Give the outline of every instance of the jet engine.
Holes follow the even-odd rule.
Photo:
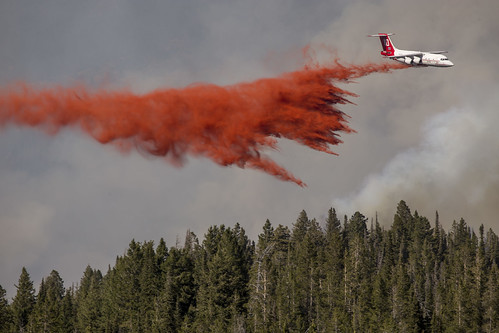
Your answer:
[[[413,59],[413,63],[415,64],[419,64],[421,60],[421,59],[420,57],[414,56]]]
[[[412,58],[408,57],[405,57],[405,62],[408,66],[409,65],[412,63]]]

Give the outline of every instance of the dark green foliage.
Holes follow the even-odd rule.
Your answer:
[[[252,261],[253,249],[243,229],[237,223],[233,230],[224,226],[210,228],[203,244],[199,258],[196,280],[199,287],[198,296],[196,302],[196,311],[193,330],[202,332],[206,331],[217,332],[231,331],[240,326],[246,315],[246,306],[249,299],[249,273]]]
[[[42,280],[37,297],[37,300],[34,308],[33,321],[33,327],[35,332],[62,332],[65,326],[66,319],[63,313],[63,299],[65,295],[65,290],[63,281],[58,272],[53,269],[49,276]]]
[[[262,332],[269,331],[275,318],[275,306],[276,308],[275,298],[269,296],[275,294],[277,281],[276,271],[272,264],[272,257],[275,252],[276,243],[275,240],[274,229],[268,219],[263,227],[263,231],[258,237],[258,245],[255,250],[255,254],[253,266],[251,270],[250,291],[252,295],[249,304],[249,312],[253,319],[252,325],[255,332]]]
[[[17,292],[15,297],[11,306],[13,315],[13,321],[15,329],[20,332],[24,332],[28,330],[30,322],[30,318],[34,308],[35,304],[35,291],[33,286],[33,282],[31,281],[26,269],[23,266],[17,287]]]
[[[79,331],[84,332],[91,332],[96,330],[99,326],[99,322],[102,315],[102,295],[101,290],[103,277],[100,271],[93,269],[88,265],[80,282],[80,286],[76,293],[76,300],[78,305],[77,310],[77,317],[75,323]]]
[[[159,258],[154,248],[153,241],[141,243],[132,240],[124,256],[117,258],[115,267],[110,270],[102,280],[102,287],[97,279],[96,291],[102,288],[102,292],[90,300],[96,304],[102,302],[102,316],[105,322],[97,324],[102,330],[111,331],[139,332],[152,330],[158,323],[157,310],[159,299],[162,277],[159,263],[164,259]],[[163,253],[159,255],[167,255]]]
[[[499,316],[499,270],[497,265],[493,263],[486,284],[484,294],[483,307],[484,311],[483,316],[483,331],[488,332],[496,332],[499,328],[499,324],[498,320]]]
[[[74,287],[66,289],[64,297],[62,303],[62,311],[63,321],[60,332],[71,332],[75,331],[76,325],[76,319],[77,315],[75,303],[74,292]]]
[[[434,228],[427,218],[411,212],[405,201],[398,203],[392,226],[384,230],[377,219],[369,221],[362,213],[356,212],[341,223],[334,209],[330,209],[323,223],[309,217],[305,211],[300,212],[291,230],[282,224],[275,227],[267,219],[255,244],[250,241],[242,227],[210,226],[201,244],[192,232],[187,231],[184,246],[167,247],[162,238],[156,248],[152,241],[140,243],[132,239],[127,250],[104,275],[87,265],[79,285],[65,290],[60,275],[55,270],[42,280],[37,297],[27,271],[23,268],[12,304],[8,304],[4,291],[0,286],[0,332],[320,332],[499,332],[499,238],[491,229],[486,232],[482,225],[477,236],[463,219],[453,224],[448,234],[444,231],[436,214]]]
[[[154,329],[158,331],[167,331],[172,332],[179,331],[184,324],[188,325],[191,321],[192,314],[189,312],[195,305],[195,297],[197,290],[197,286],[195,282],[195,255],[198,247],[197,240],[193,234],[189,232],[183,249],[172,248],[167,259],[162,266],[162,270],[166,276],[161,287],[163,288],[156,303],[155,322]],[[193,237],[188,242],[189,237]]]
[[[6,290],[2,288],[1,284],[0,286],[0,332],[6,332],[10,326],[12,318],[9,306],[8,307],[8,302],[6,298]]]

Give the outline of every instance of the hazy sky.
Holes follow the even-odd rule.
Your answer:
[[[330,60],[331,53],[322,53],[323,46],[334,50],[344,62],[388,61],[381,58],[379,40],[364,37],[369,33],[396,32],[393,41],[397,47],[418,50],[449,50],[448,56],[456,65],[452,68],[414,68],[362,78],[345,88],[360,95],[342,110],[351,116],[350,124],[358,133],[341,136],[345,143],[332,149],[341,154],[337,158],[281,140],[281,151],[267,153],[309,185],[304,189],[258,171],[219,167],[209,160],[191,158],[183,168],[175,168],[160,159],[148,159],[135,152],[124,156],[111,147],[100,145],[76,130],[65,130],[51,138],[37,130],[8,126],[0,130],[0,283],[12,297],[22,266],[26,267],[36,285],[55,268],[68,285],[79,281],[87,264],[105,271],[126,248],[131,239],[142,241],[164,237],[170,247],[190,229],[201,238],[210,225],[240,223],[254,240],[267,218],[274,224],[292,225],[302,208],[321,221],[331,205],[350,217],[357,209],[370,218],[378,211],[382,225],[390,225],[399,199],[432,220],[437,209],[446,230],[461,216],[476,229],[481,224],[499,231],[499,132],[494,127],[499,121],[499,64],[496,59],[499,51],[498,1],[398,1],[263,0],[249,1],[150,1],[116,0],[75,2],[6,0],[0,3],[0,83],[3,87],[20,80],[43,86],[68,85],[78,82],[111,88],[126,87],[138,93],[166,87],[180,87],[196,82],[228,84],[272,76],[299,68],[301,48],[310,43],[322,61]]]

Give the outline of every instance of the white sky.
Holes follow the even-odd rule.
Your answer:
[[[301,210],[321,220],[331,206],[349,217],[357,210],[372,218],[377,210],[384,225],[390,225],[398,200],[405,199],[410,207],[433,220],[436,209],[447,231],[454,220],[464,217],[475,230],[482,223],[488,228],[499,229],[499,132],[494,127],[498,123],[499,31],[498,1],[400,1],[396,0],[362,1],[294,0],[216,1],[92,1],[78,2],[6,0],[0,3],[0,83],[4,86],[22,80],[41,85],[68,85],[78,81],[115,88],[126,87],[140,93],[163,87],[181,87],[197,81],[228,85],[297,69],[299,50],[310,42],[324,61],[328,60],[321,46],[332,47],[345,62],[381,61],[379,40],[365,38],[368,33],[396,32],[393,41],[398,48],[429,50],[447,49],[455,67],[447,69],[410,69],[365,77],[345,88],[358,94],[354,105],[344,107],[357,134],[343,135],[344,144],[333,148],[340,156],[330,156],[282,140],[280,152],[267,152],[277,161],[309,185],[304,189],[258,171],[219,167],[206,159],[190,159],[184,168],[175,168],[159,159],[147,159],[137,153],[122,155],[111,147],[102,146],[77,131],[67,130],[51,138],[36,130],[8,126],[0,130],[0,283],[12,298],[22,266],[26,267],[36,285],[55,268],[68,285],[79,281],[87,264],[105,271],[126,248],[133,237],[137,241],[165,239],[170,247],[190,229],[201,239],[210,225],[240,223],[254,240],[268,217],[273,224],[292,225]]]

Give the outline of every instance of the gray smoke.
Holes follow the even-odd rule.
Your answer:
[[[365,131],[373,135],[363,145],[382,145],[394,152],[391,157],[370,154],[371,160],[366,159],[373,167],[350,194],[334,195],[333,205],[348,213],[359,210],[372,217],[377,211],[385,224],[391,223],[396,204],[401,199],[406,200],[410,206],[432,219],[437,209],[448,228],[453,220],[462,217],[475,228],[480,224],[497,229],[499,208],[499,132],[496,127],[499,120],[498,79],[499,65],[497,61],[499,24],[497,17],[499,5],[496,1],[479,1],[473,4],[463,1],[398,1],[387,0],[374,4],[358,2],[347,9],[342,17],[316,40],[321,41],[329,36],[340,42],[339,53],[349,52],[352,45],[344,41],[355,33],[363,45],[360,52],[352,52],[354,59],[364,60],[379,56],[379,41],[360,39],[366,33],[395,32],[393,40],[398,48],[417,50],[449,50],[448,56],[457,65],[450,69],[409,69],[385,78],[375,77],[366,84],[359,85],[360,103],[368,113],[356,129],[361,133]],[[367,55],[366,47],[372,55]]]

